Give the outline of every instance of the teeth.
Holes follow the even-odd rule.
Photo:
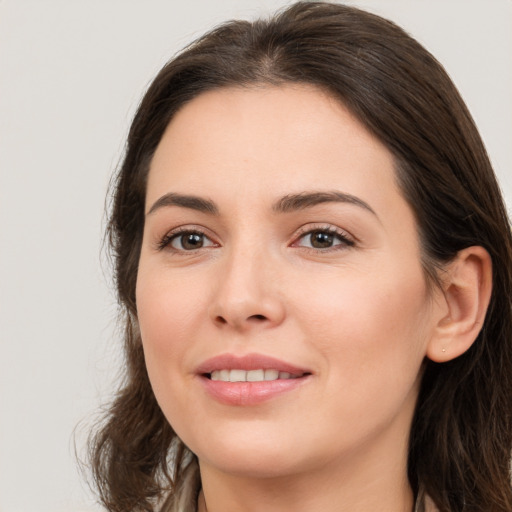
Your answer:
[[[290,379],[297,378],[297,375],[292,375],[287,372],[280,372],[274,369],[260,369],[247,371],[238,369],[224,369],[222,370],[216,370],[211,373],[211,380],[215,381],[232,382],[252,382],[271,381],[279,379]]]
[[[252,370],[247,372],[246,379],[249,382],[254,382],[263,381],[264,379],[264,370]]]
[[[277,380],[279,377],[279,372],[276,370],[271,369],[267,369],[264,373],[264,377],[266,381]]]
[[[242,382],[247,380],[247,372],[243,370],[235,369],[230,371],[230,373],[229,378],[230,382]]]

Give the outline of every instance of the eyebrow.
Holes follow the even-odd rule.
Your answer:
[[[289,213],[295,211],[303,210],[324,203],[348,203],[363,208],[378,217],[374,210],[363,200],[353,195],[337,191],[321,191],[319,192],[304,192],[296,194],[289,194],[276,201],[272,206],[272,210],[277,213]],[[176,193],[167,193],[158,199],[151,207],[147,214],[147,216],[164,207],[175,206],[187,208],[212,215],[219,215],[219,209],[212,200],[192,195],[187,195]]]
[[[273,206],[273,211],[280,213],[287,213],[312,207],[320,204],[333,202],[353,204],[366,210],[378,217],[375,211],[363,200],[353,195],[337,191],[328,191],[324,192],[305,192],[297,194],[290,194],[283,197],[276,202]]]
[[[214,202],[208,199],[190,195],[186,195],[175,193],[167,193],[158,199],[152,206],[148,212],[148,215],[163,207],[176,206],[187,208],[213,215],[218,215],[219,212],[217,207]]]

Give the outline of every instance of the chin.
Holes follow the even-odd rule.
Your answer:
[[[200,464],[204,463],[224,473],[250,478],[272,478],[281,477],[300,472],[302,467],[306,467],[307,463],[300,454],[304,455],[304,450],[290,445],[282,440],[274,439],[270,437],[265,438],[260,434],[257,438],[241,434],[238,436],[221,439],[211,440],[208,444],[202,443],[195,452],[199,459]]]
[[[238,455],[232,456],[224,453],[221,458],[199,459],[200,466],[203,462],[208,465],[214,467],[223,473],[232,475],[240,478],[257,479],[272,479],[285,477],[302,472],[296,460],[293,462],[280,459],[274,454],[271,455],[255,453],[245,457]]]

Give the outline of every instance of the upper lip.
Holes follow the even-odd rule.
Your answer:
[[[196,371],[199,375],[209,374],[214,371],[228,369],[238,369],[247,371],[261,369],[273,369],[282,372],[287,372],[293,375],[301,376],[305,374],[311,374],[310,370],[296,366],[292,364],[273,357],[255,353],[248,354],[241,356],[237,356],[233,354],[226,353],[208,359],[199,365]]]

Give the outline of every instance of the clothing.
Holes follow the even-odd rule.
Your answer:
[[[414,512],[438,512],[438,510],[434,503],[427,494],[426,495],[423,489],[420,489],[417,496],[415,505]]]

